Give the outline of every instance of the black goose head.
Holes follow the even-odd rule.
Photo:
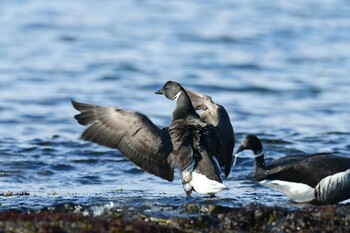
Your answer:
[[[258,138],[257,136],[253,135],[247,135],[243,140],[241,144],[236,153],[238,154],[240,152],[244,150],[252,150],[254,154],[255,155],[259,155],[262,153],[263,149],[261,142]]]
[[[173,120],[183,119],[190,116],[194,116],[195,118],[199,118],[199,116],[196,112],[187,93],[183,87],[178,83],[173,81],[167,81],[161,89],[155,92],[157,94],[161,94],[165,95],[168,99],[172,100],[176,100],[177,103],[174,111],[172,120],[175,121]]]
[[[164,84],[164,85],[161,89],[155,92],[155,94],[161,94],[165,95],[168,99],[172,100],[176,100],[181,94],[181,92],[184,92],[184,89],[180,84],[173,81],[169,81]]]

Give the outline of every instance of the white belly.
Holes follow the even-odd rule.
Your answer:
[[[213,195],[219,192],[224,190],[228,190],[228,187],[222,183],[212,180],[209,179],[205,176],[195,171],[191,173],[192,177],[192,178],[190,182],[189,181],[190,184],[196,192],[201,194],[208,195]]]
[[[284,194],[288,197],[292,199],[296,202],[309,202],[315,199],[314,190],[315,189],[305,184],[293,182],[289,182],[280,180],[263,180],[258,183],[264,186],[269,187],[283,193]]]

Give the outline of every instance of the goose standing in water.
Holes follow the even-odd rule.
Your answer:
[[[202,120],[195,110],[187,93],[181,85],[173,81],[169,81],[155,94],[162,94],[171,100],[176,100],[176,107],[172,115],[172,120],[169,126],[162,129],[153,124],[146,116],[140,113],[126,110],[115,107],[105,107],[96,105],[80,103],[72,100],[73,107],[81,113],[74,116],[80,125],[90,126],[83,133],[81,138],[85,140],[109,147],[118,149],[122,155],[144,170],[150,173],[167,180],[172,181],[174,177],[174,166],[179,168],[184,190],[187,196],[190,196],[193,190],[201,194],[210,195],[214,195],[219,192],[228,188],[224,185],[222,180],[219,166],[224,166],[226,171],[231,168],[230,158],[232,154],[224,154],[222,149],[220,135],[221,131],[216,126]]]
[[[262,185],[266,186],[281,192],[296,202],[310,202],[320,204],[334,204],[346,200],[350,198],[350,158],[338,156],[327,153],[323,153],[307,155],[295,155],[283,157],[275,160],[265,166],[263,147],[260,140],[254,135],[247,135],[242,142],[236,153],[238,153],[244,150],[252,150],[255,156],[254,169],[254,174],[253,178],[258,181]]]

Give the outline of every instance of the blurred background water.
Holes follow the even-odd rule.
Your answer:
[[[116,151],[79,140],[83,128],[72,118],[77,112],[71,107],[70,99],[105,105],[114,105],[144,113],[160,127],[169,124],[174,103],[154,94],[167,80],[174,80],[186,87],[212,96],[214,100],[226,107],[236,132],[236,147],[246,132],[260,135],[269,159],[295,153],[334,152],[349,156],[350,142],[350,6],[346,0],[306,1],[223,1],[143,1],[79,0],[73,1],[5,0],[0,3],[0,192],[28,193],[29,195],[0,196],[1,209],[20,208],[41,208],[59,203],[72,202],[81,204],[104,203],[143,203],[147,200],[156,200],[165,205],[180,205],[186,202],[179,178],[170,183],[143,172],[127,161]],[[259,186],[250,180],[254,160],[250,153],[243,153],[226,182],[231,189],[218,194],[216,202],[226,205],[242,205],[252,202],[276,204],[290,204],[289,200],[278,193]],[[207,201],[195,193],[190,201]]]

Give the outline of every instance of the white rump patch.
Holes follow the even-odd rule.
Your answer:
[[[180,96],[182,92],[183,91],[179,91],[174,97],[173,100],[177,101],[177,100]]]
[[[296,202],[309,202],[315,199],[314,194],[314,188],[302,183],[290,182],[279,180],[263,180],[258,183],[260,184],[278,191],[284,194],[291,199],[292,199]]]
[[[194,171],[193,173],[192,171],[192,180],[190,181],[190,185],[193,187],[196,192],[201,194],[208,195],[213,195],[221,191],[230,189],[227,186],[222,183],[218,182],[217,181],[208,179],[205,175],[199,173]]]

